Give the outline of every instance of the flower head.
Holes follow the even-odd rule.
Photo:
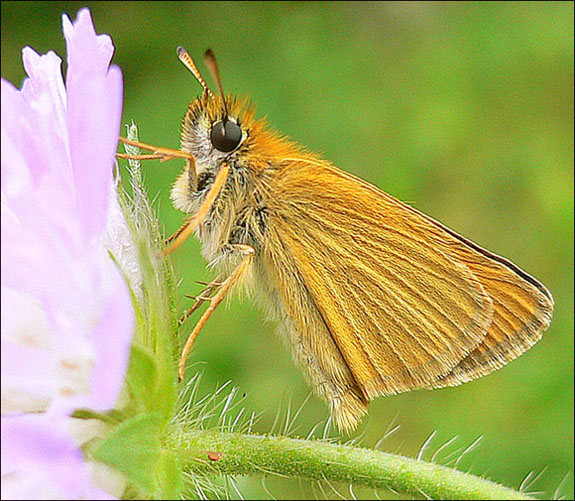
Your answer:
[[[60,58],[52,52],[41,56],[28,47],[23,50],[23,61],[28,76],[20,91],[3,79],[1,83],[2,194],[1,205],[2,256],[1,261],[2,307],[2,497],[44,497],[47,492],[59,498],[94,497],[80,452],[69,435],[66,419],[78,406],[103,411],[113,407],[121,390],[128,361],[133,325],[133,313],[129,290],[122,275],[103,243],[111,207],[116,197],[113,175],[114,158],[120,126],[122,101],[122,78],[119,67],[109,65],[114,48],[108,35],[96,35],[89,11],[83,8],[73,24],[65,14],[63,24],[68,53],[66,83],[62,79]]]

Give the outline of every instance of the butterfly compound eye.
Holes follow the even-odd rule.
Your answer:
[[[230,152],[238,146],[242,138],[242,129],[238,124],[230,120],[226,120],[225,122],[221,121],[216,123],[212,128],[210,137],[212,145],[218,150],[222,152]]]

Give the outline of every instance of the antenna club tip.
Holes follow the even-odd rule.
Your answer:
[[[185,48],[183,46],[179,46],[176,48],[176,52],[178,56],[180,56],[185,53],[187,52]]]
[[[208,48],[205,53],[205,57],[208,57],[213,58],[214,56],[214,54],[212,50]]]

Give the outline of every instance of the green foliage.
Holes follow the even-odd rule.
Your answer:
[[[158,496],[160,488],[156,478],[159,466],[165,466],[166,462],[161,462],[162,453],[161,444],[159,438],[160,434],[161,420],[157,414],[139,414],[133,418],[127,420],[117,426],[103,439],[97,442],[89,449],[89,453],[96,459],[105,463],[121,472],[130,483],[131,487],[139,489],[148,496],[152,495]]]
[[[111,432],[88,448],[88,452],[93,458],[110,466],[123,474],[129,485],[125,497],[137,499],[174,499],[178,497],[183,487],[181,467],[173,453],[164,449],[161,442],[163,422],[162,417],[154,413],[139,413],[134,417],[125,421],[113,428]]]

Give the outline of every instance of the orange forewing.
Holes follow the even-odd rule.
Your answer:
[[[374,187],[323,162],[304,159],[286,159],[278,171],[270,211],[270,229],[294,257],[297,272],[360,388],[368,399],[421,387],[452,385],[479,377],[513,359],[537,341],[549,323],[552,309],[552,298],[543,286],[506,260],[487,252],[426,216]]]

